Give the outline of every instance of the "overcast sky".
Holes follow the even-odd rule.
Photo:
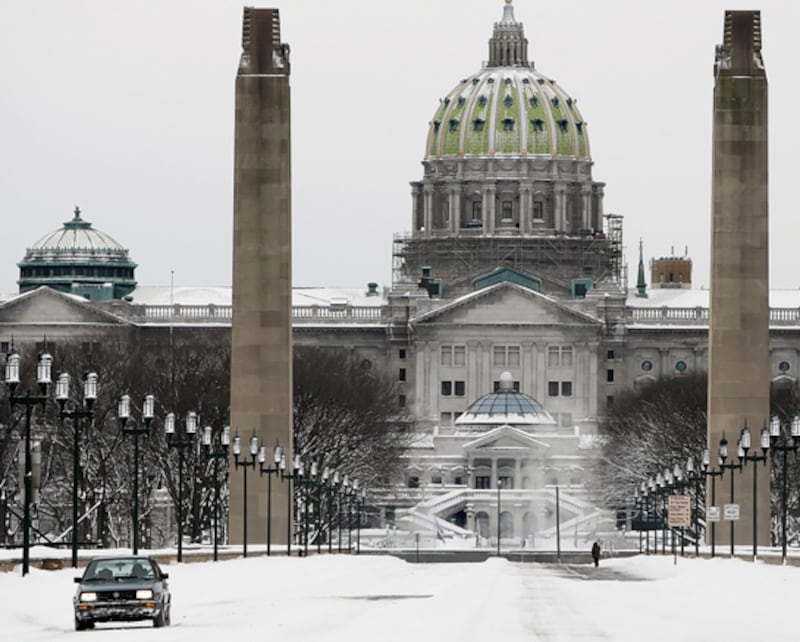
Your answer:
[[[80,205],[84,218],[131,249],[140,285],[168,284],[173,270],[176,285],[229,285],[231,276],[234,80],[241,48],[241,0],[36,0],[3,0],[0,4],[0,188],[4,220],[0,272],[0,293],[16,291],[17,263],[36,240],[71,218],[74,205]],[[535,66],[577,99],[591,140],[595,179],[606,183],[605,211],[622,215],[631,286],[635,281],[639,237],[643,238],[646,258],[688,252],[695,265],[694,286],[709,285],[711,131],[714,49],[722,39],[724,9],[762,10],[763,52],[770,88],[770,181],[771,287],[800,288],[795,161],[800,129],[795,113],[798,100],[796,32],[800,19],[800,3],[789,0],[673,0],[661,3],[628,0],[514,1],[516,18],[523,22]],[[493,23],[502,16],[502,0],[277,0],[266,5],[281,8],[282,39],[291,46],[294,285],[361,286],[369,281],[390,284],[392,235],[410,229],[411,205],[409,182],[421,179],[426,129],[440,98],[485,61]]]

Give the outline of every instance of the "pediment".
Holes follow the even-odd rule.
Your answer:
[[[520,429],[505,425],[491,430],[477,438],[462,445],[465,450],[474,453],[484,451],[495,450],[514,450],[523,449],[527,451],[550,448],[549,444],[539,440]]]
[[[50,288],[43,286],[0,304],[0,323],[7,324],[45,324],[49,323],[60,324],[127,324],[124,320],[104,311],[96,309],[93,305],[77,296],[61,293]]]
[[[577,325],[596,326],[602,322],[590,315],[573,310],[552,298],[514,283],[504,282],[466,295],[419,317],[411,322],[415,325],[440,324],[475,325]]]

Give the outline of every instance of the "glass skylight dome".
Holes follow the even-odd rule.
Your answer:
[[[482,397],[476,401],[455,421],[456,425],[540,425],[555,426],[557,423],[538,401],[529,396],[514,390],[512,376],[508,371],[501,374],[498,390]]]

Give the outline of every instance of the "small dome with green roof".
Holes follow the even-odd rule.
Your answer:
[[[131,260],[127,249],[109,235],[92,228],[92,224],[82,219],[80,209],[76,206],[73,219],[64,223],[63,227],[44,236],[28,249],[22,261],[17,264],[20,269],[19,288],[20,294],[44,285],[57,290],[81,295],[91,300],[103,300],[122,297],[130,293],[136,286],[134,275],[136,264]]]

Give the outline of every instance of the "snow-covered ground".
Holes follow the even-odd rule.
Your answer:
[[[390,556],[358,555],[313,555],[306,558],[266,557],[167,565],[173,597],[172,627],[157,630],[145,623],[98,625],[94,631],[74,632],[71,607],[75,570],[44,571],[35,568],[24,578],[19,571],[0,573],[0,639],[12,641],[50,641],[73,635],[89,637],[92,641],[187,640],[284,640],[288,642],[363,641],[479,641],[658,640],[673,642],[720,640],[780,642],[799,639],[796,603],[800,592],[800,568],[723,558],[699,559],[646,556],[602,560],[599,569],[589,565],[547,565],[509,562],[495,557],[480,563],[412,564]]]

